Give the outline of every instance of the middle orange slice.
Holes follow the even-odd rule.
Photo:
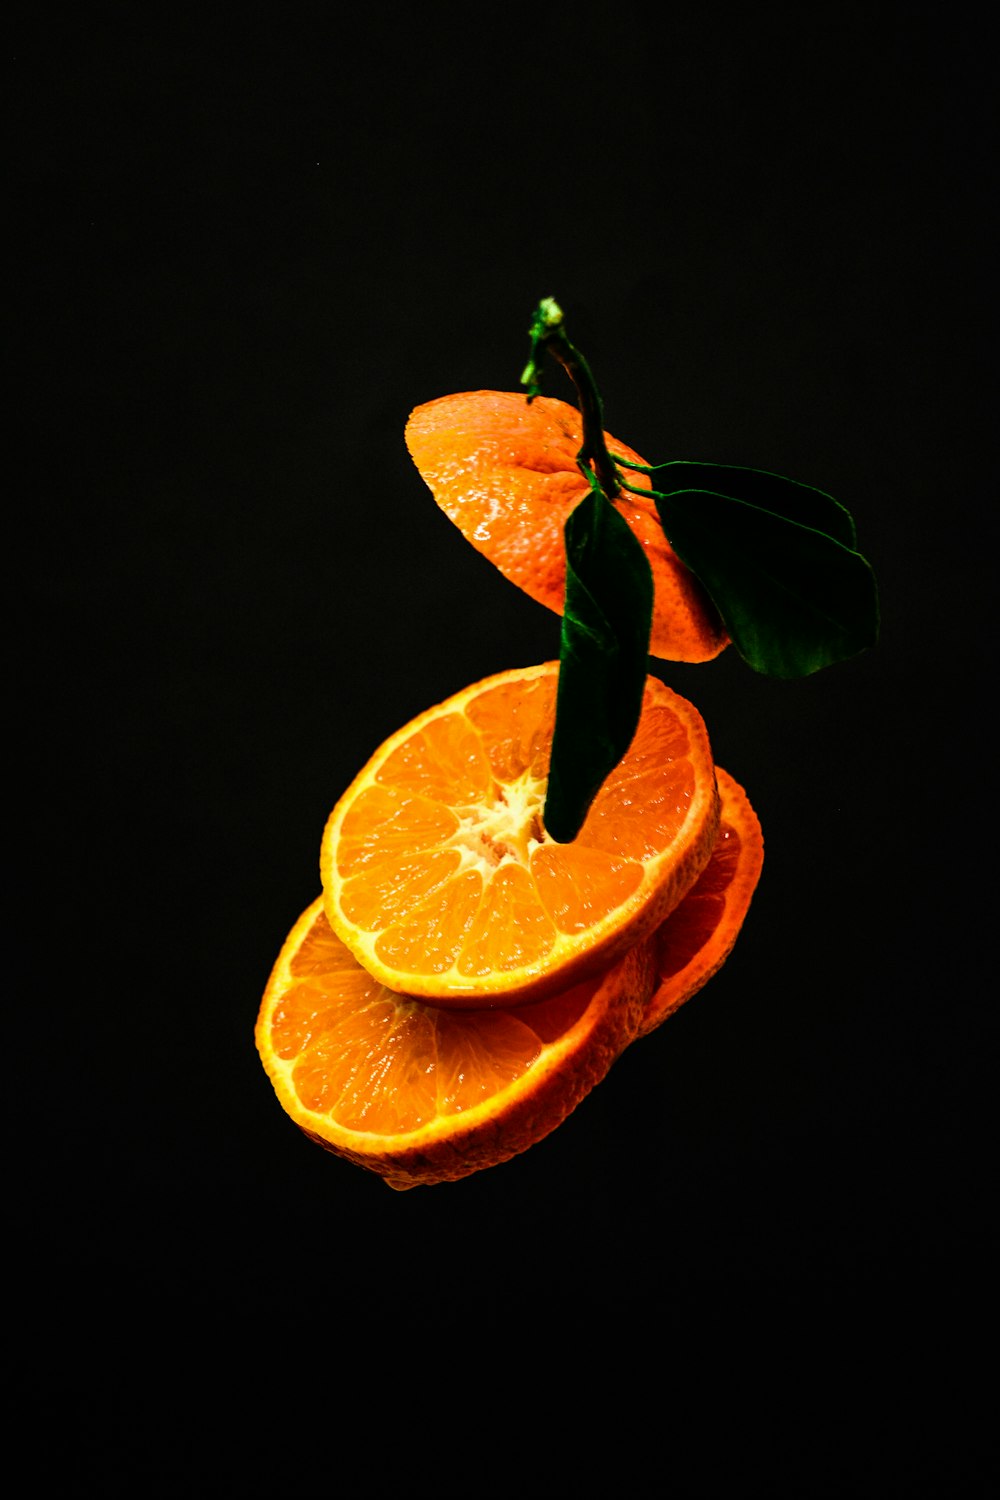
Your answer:
[[[570,844],[555,843],[544,829],[543,812],[555,711],[558,662],[501,673],[472,685],[415,718],[379,748],[334,807],[323,834],[320,862],[325,912],[333,929],[371,976],[395,991],[459,1006],[509,1005],[554,993],[599,971],[652,931],[682,899],[712,855],[719,819],[719,801],[708,735],[698,710],[653,677],[647,679],[640,721],[631,747],[602,787],[577,838]]]

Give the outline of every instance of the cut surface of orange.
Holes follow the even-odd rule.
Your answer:
[[[648,1035],[705,985],[727,960],[741,929],[762,871],[764,848],[760,823],[743,788],[723,768],[715,767],[722,808],[717,839],[707,866],[677,908],[664,920],[652,938],[657,977],[656,987],[648,1003],[637,1036]]]
[[[555,398],[536,397],[530,404],[523,392],[472,391],[443,397],[415,408],[406,426],[405,438],[411,457],[439,506],[479,551],[534,600],[561,614],[565,588],[564,522],[589,489],[575,461],[583,440],[581,415],[576,408]],[[623,490],[615,503],[645,550],[654,576],[654,604],[650,654],[682,662],[702,662],[716,657],[729,642],[722,621],[700,583],[674,553],[663,532],[653,500]],[[642,463],[634,450],[605,433],[611,454]],[[628,481],[649,490],[650,477],[630,470]]]
[[[324,829],[319,866],[329,924],[367,971],[391,990],[455,1005],[511,1004],[553,993],[600,970],[653,930],[685,895],[708,861],[717,833],[719,805],[709,738],[698,710],[655,678],[647,678],[639,724],[630,748],[600,790],[575,841],[561,845],[548,837],[542,818],[555,713],[558,662],[503,672],[474,684],[414,719],[382,744],[337,803]]]
[[[651,944],[640,943],[605,973],[549,998],[512,1009],[448,1010],[389,991],[370,976],[332,932],[320,898],[303,913],[284,942],[265,991],[255,1028],[258,1051],[284,1110],[306,1135],[333,1152],[382,1176],[395,1189],[459,1179],[525,1151],[559,1125],[603,1076],[633,1036],[653,984]]]

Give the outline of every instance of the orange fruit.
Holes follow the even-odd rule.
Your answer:
[[[697,709],[657,680],[648,677],[638,727],[630,748],[600,790],[575,841],[556,844],[543,827],[543,811],[555,710],[558,663],[552,663],[506,671],[474,684],[415,718],[381,745],[336,804],[323,832],[320,866],[326,910],[331,926],[365,969],[390,990],[454,1005],[510,1004],[556,992],[599,971],[652,931],[689,889],[709,859],[718,827],[718,796],[708,735]]]
[[[650,944],[639,944],[608,971],[549,998],[512,1009],[448,1010],[390,991],[369,975],[331,930],[319,898],[300,916],[282,947],[263,996],[255,1033],[259,1054],[284,1110],[307,1136],[338,1155],[381,1175],[395,1189],[455,1180],[521,1153],[557,1127],[605,1074],[634,1033],[653,982]]]
[[[763,861],[763,840],[760,824],[743,788],[723,768],[715,767],[722,808],[717,839],[707,866],[683,900],[658,928],[652,938],[657,974],[657,986],[647,1005],[637,1036],[646,1036],[690,998],[721,968],[736,942],[760,877]]]
[[[583,440],[581,416],[577,409],[557,399],[538,397],[529,404],[524,393],[477,391],[446,396],[415,408],[404,432],[409,452],[438,505],[480,552],[532,598],[561,615],[565,588],[564,523],[589,488],[575,461]],[[722,621],[700,583],[674,553],[663,532],[653,501],[623,490],[615,503],[646,551],[655,581],[650,654],[687,663],[715,658],[729,642]],[[605,433],[610,453],[643,463],[633,450]],[[630,470],[628,481],[649,490],[650,477]]]

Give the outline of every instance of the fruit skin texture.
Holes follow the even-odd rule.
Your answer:
[[[355,922],[346,908],[351,898],[344,854],[353,817],[365,798],[378,793],[388,826],[395,811],[378,780],[384,766],[406,758],[409,744],[426,738],[440,722],[476,712],[477,704],[496,692],[527,699],[531,691],[544,690],[553,704],[559,664],[554,662],[498,674],[473,685],[418,716],[382,744],[336,804],[324,829],[320,867],[329,924],[367,971],[392,990],[453,1006],[513,1005],[553,994],[604,969],[631,946],[645,938],[683,898],[710,859],[718,825],[719,802],[708,735],[698,711],[655,678],[648,678],[642,718],[632,747],[602,788],[574,845],[556,845],[550,840],[530,853],[519,917],[498,927],[488,891],[476,917],[499,940],[538,916],[553,931],[552,948],[520,965],[472,975],[460,969],[461,954],[430,973],[384,958],[396,930],[376,904],[365,925]],[[551,860],[577,860],[585,881],[589,857],[605,868],[614,865],[634,883],[615,903],[575,933],[553,928],[535,887],[551,885]],[[692,766],[693,788],[681,811],[671,807],[666,796],[656,808],[631,796],[631,786],[659,788],[659,779],[669,774],[657,754],[658,742],[644,737],[663,717],[682,734],[684,760]],[[405,918],[409,922],[428,912],[425,925],[435,933],[453,906],[451,894],[460,880],[474,879],[466,869],[437,888]],[[543,779],[547,773],[552,721],[545,719],[543,735],[529,715],[517,734],[530,742],[534,768]],[[374,832],[356,840],[352,859],[366,881],[375,862],[371,848],[384,834],[375,822]],[[639,860],[636,846],[648,847],[654,823],[659,834],[674,818],[678,824],[667,845]],[[412,871],[411,852],[395,844],[396,857],[387,862],[389,899],[400,869]],[[514,752],[503,741],[486,746],[492,756],[508,760]],[[405,806],[429,806],[428,801],[405,793]],[[484,762],[484,751],[474,747],[465,764]],[[578,909],[591,911],[594,900],[589,896]],[[510,733],[506,716],[501,721],[505,735]],[[638,769],[638,780],[627,780]]]
[[[507,1160],[539,1142],[566,1119],[607,1072],[635,1034],[656,979],[651,943],[638,944],[601,976],[588,982],[589,999],[572,1026],[544,1046],[537,1061],[517,1081],[464,1112],[438,1117],[419,1129],[395,1136],[342,1128],[334,1119],[305,1108],[293,1084],[293,1059],[278,1057],[272,1036],[275,1012],[293,981],[293,961],[316,922],[326,924],[321,897],[302,914],[286,939],[265,990],[256,1029],[257,1048],[284,1110],[308,1138],[339,1156],[382,1177],[390,1187],[399,1190],[457,1180]],[[453,1013],[444,1015],[444,1024],[457,1020]],[[530,1016],[532,1007],[511,1014]]]
[[[529,404],[524,393],[476,391],[442,397],[414,409],[406,426],[405,441],[415,464],[439,505],[473,545],[533,599],[561,615],[565,590],[565,554],[563,530],[568,515],[589,491],[575,460],[584,438],[578,409],[555,398],[537,397]],[[665,537],[653,500],[623,490],[614,503],[644,548],[654,576],[654,608],[649,654],[661,658],[691,663],[711,660],[729,643],[722,621],[700,583],[678,558]],[[644,463],[631,448],[605,433],[610,453]],[[629,470],[628,483],[651,489],[650,476]]]

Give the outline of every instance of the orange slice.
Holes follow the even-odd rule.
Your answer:
[[[437,503],[479,551],[534,600],[562,614],[565,586],[564,524],[569,514],[589,490],[575,462],[583,440],[581,415],[574,407],[557,399],[538,397],[529,405],[524,393],[476,391],[442,397],[414,409],[404,433],[409,452]],[[677,557],[664,536],[653,501],[624,491],[615,503],[645,549],[654,578],[654,608],[650,654],[682,662],[702,662],[716,657],[729,642],[720,617],[697,579]],[[643,463],[632,449],[605,433],[610,453]],[[649,490],[650,477],[631,470],[628,481]]]
[[[761,874],[764,853],[761,826],[743,788],[724,769],[715,768],[721,802],[721,816],[716,844],[705,870],[675,910],[662,923],[651,940],[655,955],[658,985],[648,1003],[637,1036],[646,1036],[703,987],[728,958],[739,934]]]
[[[281,949],[264,994],[256,1027],[257,1049],[283,1108],[308,1137],[344,1158],[378,1173],[395,1189],[458,1179],[521,1153],[556,1128],[605,1074],[633,1035],[654,982],[649,943],[631,950],[609,971],[550,998],[512,1009],[447,1010],[388,991],[362,968],[330,929],[320,898],[301,915]]]
[[[553,662],[487,677],[420,715],[384,742],[338,802],[323,832],[320,869],[330,925],[368,972],[393,991],[455,1005],[510,1004],[555,992],[600,970],[653,930],[683,897],[709,860],[718,827],[718,797],[708,736],[698,710],[654,678],[647,679],[640,721],[630,749],[603,785],[573,843],[556,844],[544,829],[542,817],[554,720],[558,664]]]

